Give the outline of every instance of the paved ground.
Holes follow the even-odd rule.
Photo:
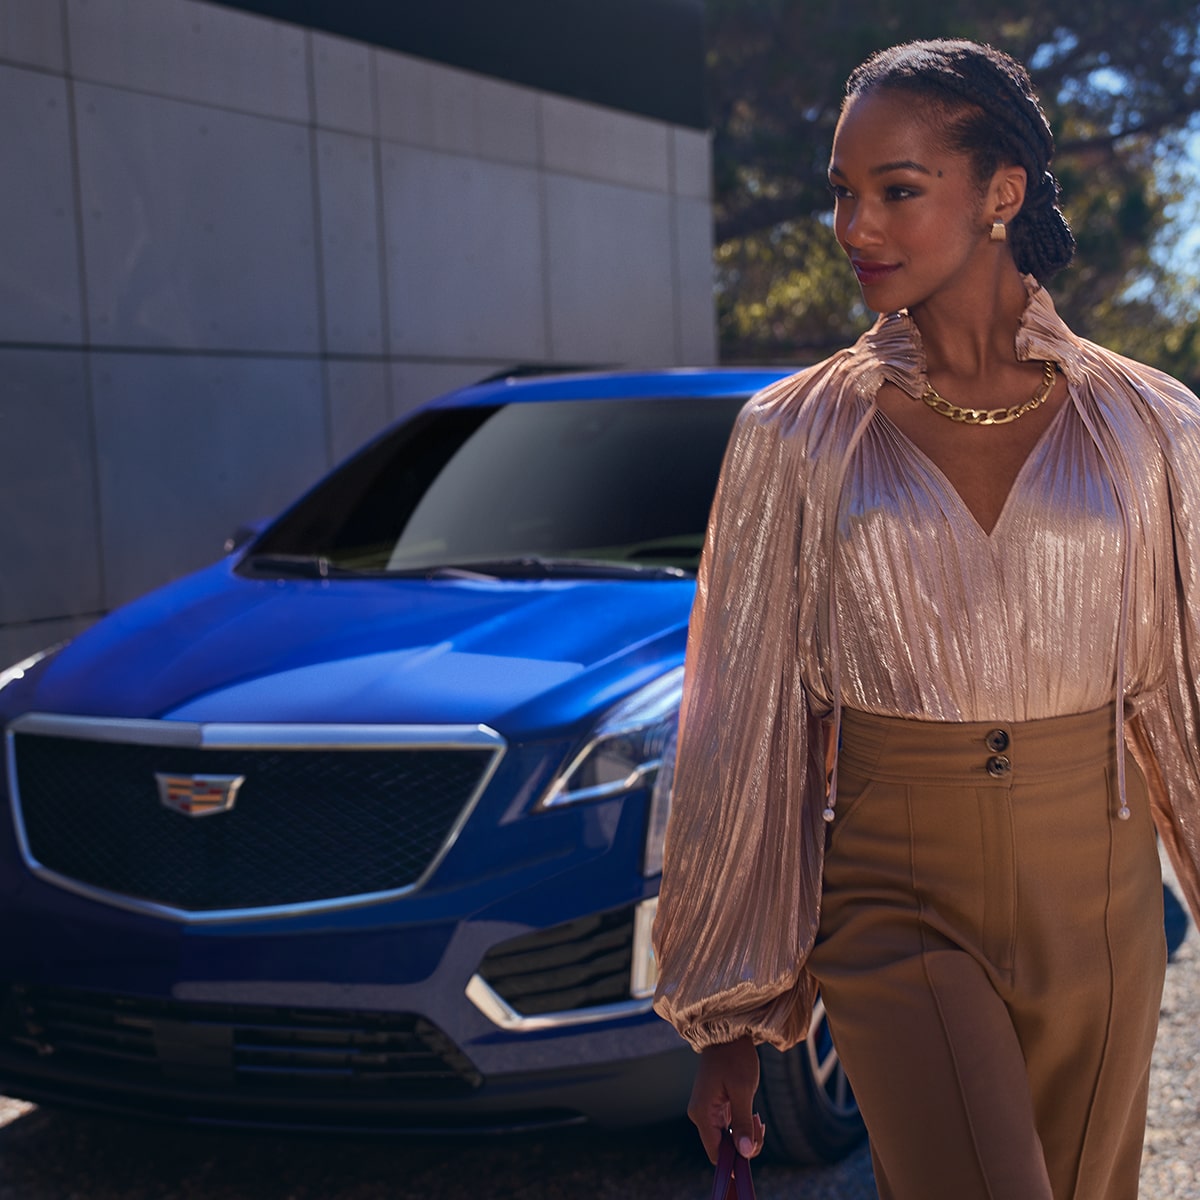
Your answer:
[[[711,1175],[690,1129],[680,1123],[623,1136],[580,1130],[549,1137],[445,1143],[368,1142],[180,1131],[32,1110],[0,1129],[0,1200],[418,1200],[579,1200],[584,1197],[600,1200],[689,1200],[708,1195]],[[837,1168],[818,1172],[758,1167],[754,1175],[760,1199],[802,1196],[809,1200],[875,1200],[865,1152]]]

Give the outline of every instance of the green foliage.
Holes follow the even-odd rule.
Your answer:
[[[784,223],[762,235],[728,239],[717,247],[718,323],[733,352],[728,357],[754,362],[792,361],[798,352],[810,362],[847,343],[849,330],[856,332],[866,328],[871,318],[862,301],[859,287],[828,224],[816,218]]]
[[[723,359],[809,361],[852,339],[868,322],[855,281],[829,229],[825,168],[845,78],[874,49],[916,37],[964,36],[998,45],[1028,64],[1055,129],[1059,150],[1055,166],[1079,247],[1075,264],[1050,285],[1060,311],[1078,332],[1200,383],[1200,344],[1194,326],[1200,316],[1195,265],[1163,252],[1164,240],[1179,233],[1170,220],[1185,193],[1180,132],[1200,115],[1200,0],[1102,0],[1084,7],[1075,0],[1043,0],[1032,13],[1025,5],[977,0],[845,0],[820,7],[807,0],[707,0],[714,135],[719,329]]]

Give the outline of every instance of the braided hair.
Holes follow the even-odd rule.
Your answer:
[[[886,88],[910,93],[931,104],[945,122],[941,133],[949,149],[967,156],[981,188],[1001,165],[1017,164],[1024,168],[1028,179],[1023,207],[1008,225],[1008,241],[1019,270],[1043,282],[1071,261],[1076,243],[1059,204],[1060,186],[1049,169],[1054,149],[1053,135],[1026,69],[1012,57],[990,46],[957,38],[910,42],[877,52],[853,71],[846,84],[847,101],[869,91]]]

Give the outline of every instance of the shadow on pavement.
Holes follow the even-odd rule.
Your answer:
[[[318,1137],[165,1126],[36,1108],[0,1129],[0,1200],[366,1200],[576,1200],[583,1196],[604,1200],[691,1200],[709,1193],[712,1174],[690,1126],[683,1121],[631,1131],[578,1128],[553,1134],[429,1139]],[[806,1200],[874,1200],[869,1158],[863,1149],[842,1165],[822,1170],[755,1164],[759,1200],[805,1195]]]

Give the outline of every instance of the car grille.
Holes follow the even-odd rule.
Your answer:
[[[407,747],[392,749],[203,749],[18,733],[13,737],[20,813],[31,857],[51,872],[103,891],[193,912],[246,909],[304,903],[402,889],[415,883],[435,859],[494,759],[494,749]],[[159,801],[155,773],[237,775],[246,777],[231,811],[196,819],[165,808]]]
[[[315,1010],[185,1002],[16,985],[9,988],[0,1010],[0,1044],[11,1052],[52,1061],[60,1066],[96,1076],[108,1085],[124,1083],[177,1083],[256,1095],[275,1093],[301,1099],[348,1093],[365,1097],[390,1095],[430,1097],[463,1095],[483,1083],[479,1073],[448,1037],[426,1019],[414,1015]]]
[[[635,909],[628,909],[588,916],[498,944],[487,953],[478,973],[515,1011],[526,1016],[565,1011],[629,1001]]]

